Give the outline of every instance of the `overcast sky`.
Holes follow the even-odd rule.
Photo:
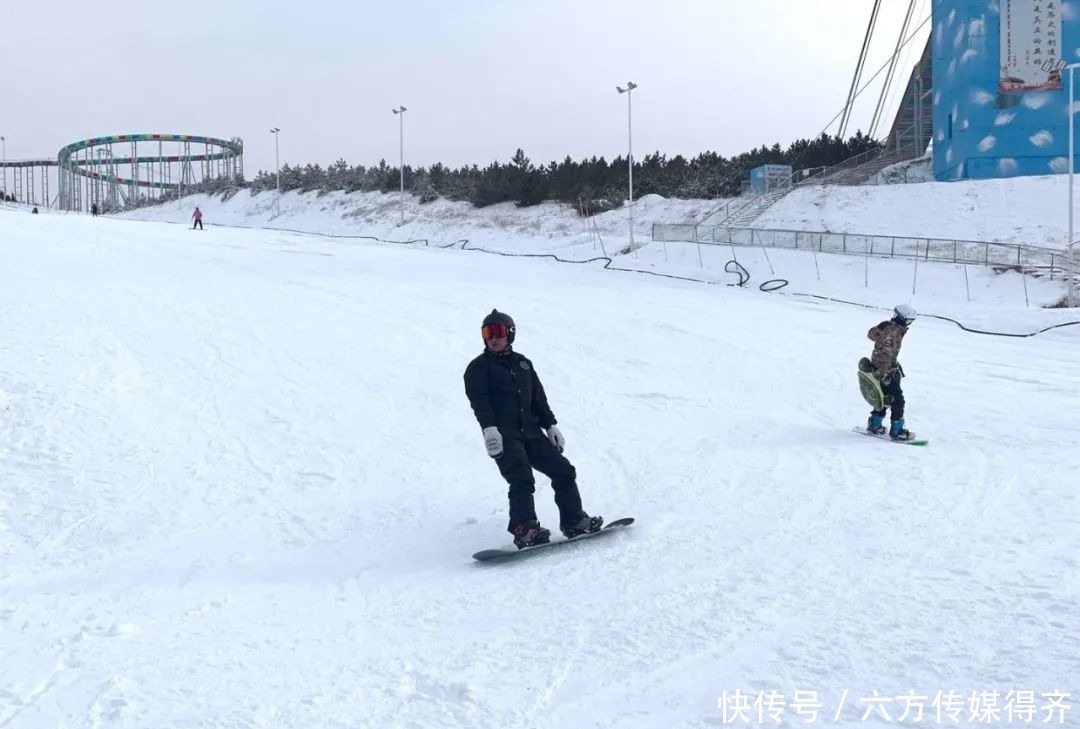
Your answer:
[[[633,148],[636,159],[654,151],[691,156],[710,150],[729,156],[757,146],[816,136],[844,108],[873,0],[387,0],[185,0],[180,4],[143,0],[0,0],[0,134],[6,137],[7,159],[53,158],[64,144],[99,135],[165,132],[244,138],[246,176],[275,168],[272,126],[280,127],[281,162],[290,163],[398,164],[399,126],[391,108],[405,105],[405,163],[459,165],[509,160],[518,146],[538,165],[565,158],[624,155],[627,147],[627,98],[615,89],[630,79],[640,87],[633,92]],[[908,0],[884,0],[864,79],[878,70],[894,50]],[[868,130],[884,74],[862,96],[847,131]],[[928,23],[902,58],[897,73],[906,80],[929,31]],[[919,0],[912,29],[930,14],[930,0]],[[897,104],[894,96],[878,131],[885,136]]]

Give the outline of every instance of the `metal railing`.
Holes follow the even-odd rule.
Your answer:
[[[751,210],[750,206],[759,203],[762,197],[771,193],[783,190],[785,194],[829,171],[831,167],[825,166],[797,169],[783,180],[773,185],[763,193],[757,193],[748,197],[740,197],[718,205],[707,213],[700,221],[698,225],[722,210],[724,214],[720,221],[721,226],[742,213]],[[745,195],[749,189],[750,180],[743,180],[740,195]],[[776,196],[773,201],[778,200],[780,196]]]
[[[1015,268],[1025,272],[1064,276],[1069,269],[1070,263],[1067,252],[1046,247],[985,241],[927,237],[917,237],[848,233],[815,232],[798,230],[741,228],[715,226],[705,227],[689,224],[668,224],[654,223],[651,240],[659,242],[689,242],[707,245],[761,247],[863,256],[908,259],[930,262],[977,265],[1001,268]]]
[[[839,175],[856,169],[867,163],[879,158],[887,154],[888,150],[884,148],[872,148],[842,161],[825,169],[819,175],[822,180],[826,182]]]

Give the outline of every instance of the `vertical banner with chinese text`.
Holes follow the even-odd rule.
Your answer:
[[[1062,31],[1061,16],[1061,0],[1000,0],[1000,66],[999,89],[1002,93],[1062,89],[1061,70],[1067,63],[1062,59],[1061,38]]]

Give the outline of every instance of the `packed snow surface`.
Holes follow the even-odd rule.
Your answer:
[[[1063,295],[1062,283],[980,268],[778,251],[653,244],[621,256],[625,243],[579,229],[564,235],[492,227],[487,235],[432,229],[425,245],[226,227],[208,209],[206,231],[191,231],[187,201],[151,221],[0,210],[0,595],[0,727],[313,728],[700,727],[805,724],[817,703],[816,725],[883,727],[910,723],[920,705],[924,726],[977,724],[980,711],[1078,726],[1080,708],[1055,709],[1056,694],[1080,691],[1080,501],[1077,494],[1080,327],[1065,326],[1030,337],[1000,337],[962,329],[1026,333],[1080,318],[1068,310],[1040,308]],[[506,491],[463,394],[463,368],[480,350],[479,323],[493,307],[515,316],[518,350],[532,358],[558,417],[589,513],[638,519],[627,531],[496,566],[476,564],[472,552],[506,544]],[[850,432],[867,419],[854,368],[871,351],[866,332],[903,301],[922,311],[901,350],[909,426],[929,447],[896,445]],[[532,258],[490,255],[475,248],[599,259],[602,245],[614,265],[711,283]],[[537,473],[537,507],[543,523],[558,527],[549,482]],[[369,232],[387,241],[418,238],[394,233],[394,197],[386,196],[385,224]],[[723,267],[735,255],[752,277],[744,288]],[[787,283],[771,293],[756,287],[774,278]]]

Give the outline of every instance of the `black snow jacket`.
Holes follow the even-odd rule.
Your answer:
[[[494,353],[486,350],[470,362],[464,373],[465,391],[476,418],[481,427],[497,426],[504,438],[522,434],[530,436],[542,435],[542,430],[556,424],[556,419],[549,406],[543,386],[530,360],[517,352]]]

